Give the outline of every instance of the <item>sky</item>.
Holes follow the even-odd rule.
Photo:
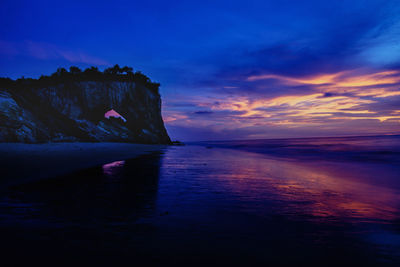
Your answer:
[[[60,67],[76,66],[83,68],[94,66],[104,69],[115,64],[130,66],[143,72],[154,81],[161,83],[160,91],[163,103],[163,117],[169,134],[173,140],[189,141],[358,135],[400,134],[400,0],[313,1],[309,0],[249,1],[81,1],[35,1],[3,0],[0,12],[0,77],[38,77],[42,74],[50,74]]]

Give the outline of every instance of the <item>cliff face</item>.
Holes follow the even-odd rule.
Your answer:
[[[103,141],[114,142],[156,143],[167,144],[171,142],[164,126],[161,114],[161,102],[160,95],[156,91],[131,81],[82,81],[78,82],[71,82],[40,88],[26,87],[20,88],[0,89],[0,142],[24,142],[33,143],[50,141],[55,142],[78,141],[99,142]],[[104,118],[106,112],[112,109],[119,113],[126,121],[115,117]]]

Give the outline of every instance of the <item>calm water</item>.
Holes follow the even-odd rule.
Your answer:
[[[400,137],[370,137],[365,138],[333,138],[247,141],[201,143],[180,147],[172,147],[154,154],[136,159],[114,162],[67,176],[15,187],[2,194],[0,201],[0,225],[2,258],[17,264],[25,264],[35,261],[51,265],[55,264],[138,265],[192,264],[199,265],[287,265],[341,265],[348,263],[363,265],[400,265]]]

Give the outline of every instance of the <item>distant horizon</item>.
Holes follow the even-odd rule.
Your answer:
[[[265,140],[288,139],[296,139],[319,138],[337,138],[344,137],[342,138],[351,137],[368,137],[391,136],[395,136],[400,135],[400,129],[398,133],[372,133],[365,135],[359,134],[353,133],[355,134],[345,134],[331,135],[311,136],[313,135],[307,136],[295,136],[296,134],[295,132],[293,136],[280,137],[282,136],[274,136],[276,137],[267,136],[259,138],[249,138],[227,139],[220,139],[198,140],[179,140],[171,136],[172,140],[187,142],[191,143],[192,142],[201,142],[224,141],[236,141]],[[52,73],[46,74],[41,74],[36,77],[25,77],[23,74],[20,78],[0,77],[0,78],[9,79],[16,81],[19,79],[34,79],[34,80],[38,79],[42,76],[51,75]],[[102,68],[99,68],[99,71],[102,72],[108,68],[106,67]],[[60,67],[56,69],[64,69],[66,68]],[[69,67],[75,67],[74,65]],[[168,130],[168,125],[166,125],[166,126]]]
[[[392,134],[381,134],[373,135],[375,134],[369,135],[357,135],[337,136],[319,136],[301,137],[297,137],[277,138],[269,138],[249,139],[240,139],[220,140],[205,140],[191,141],[187,141],[187,143],[193,143],[212,142],[219,142],[240,141],[247,141],[268,140],[277,140],[298,139],[303,139],[324,138],[354,138],[361,137],[359,138],[368,137],[381,137],[392,136],[394,137],[399,136],[400,138],[400,133],[394,133]],[[178,141],[183,141],[181,140],[175,140]]]

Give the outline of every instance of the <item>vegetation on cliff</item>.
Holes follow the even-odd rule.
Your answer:
[[[90,81],[95,81],[104,82],[108,81],[133,82],[142,85],[154,92],[158,92],[160,84],[151,81],[150,78],[139,71],[134,72],[133,68],[126,66],[121,68],[117,63],[115,66],[108,68],[101,72],[97,67],[91,67],[84,70],[74,66],[69,67],[69,71],[64,68],[58,68],[56,72],[48,76],[42,75],[39,79],[25,78],[24,77],[14,80],[7,78],[0,78],[0,88],[21,88],[31,87],[40,88],[75,82]]]

